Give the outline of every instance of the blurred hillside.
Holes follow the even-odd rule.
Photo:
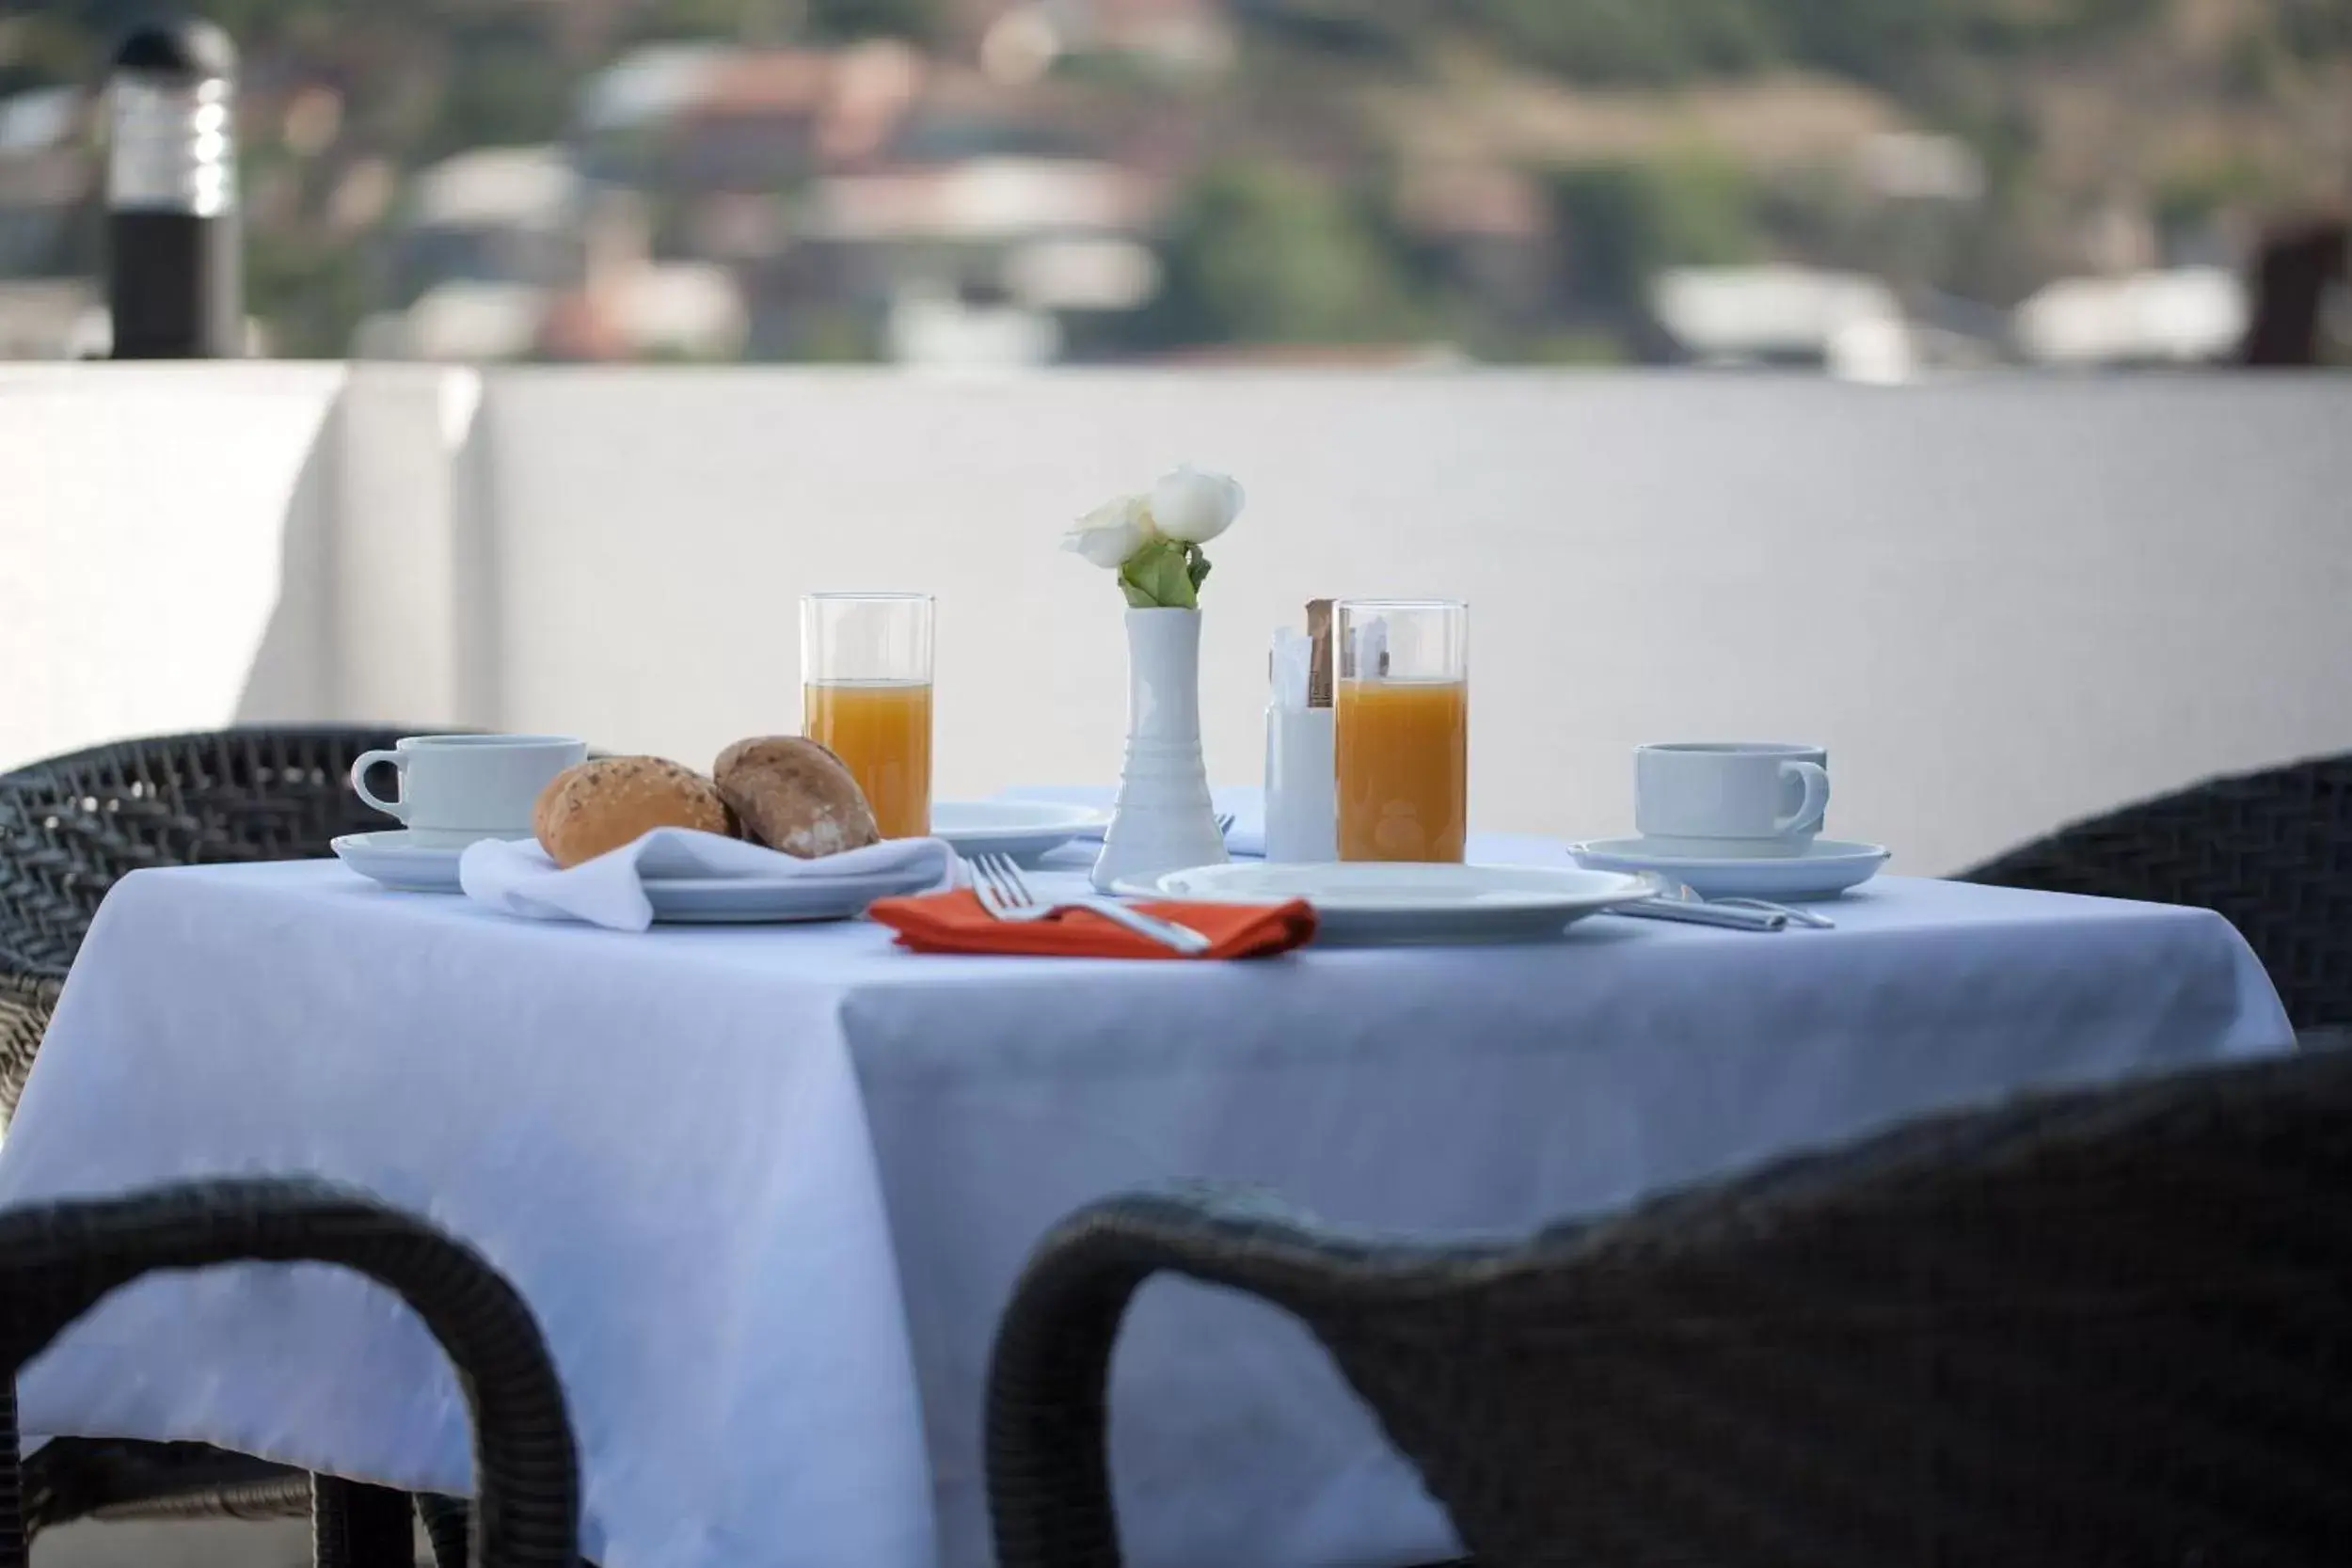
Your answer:
[[[1438,350],[1501,360],[1820,359],[1834,325],[1885,326],[1913,356],[2004,357],[2046,339],[2054,358],[2135,309],[2188,342],[2220,333],[2226,277],[2265,216],[2336,204],[2352,192],[2352,0],[213,0],[246,55],[241,123],[251,304],[274,353],[475,357],[1097,358],[1355,345],[1365,354]],[[73,278],[96,268],[96,120],[81,90],[101,77],[106,42],[147,7],[119,0],[47,0],[0,22],[0,278]],[[2153,330],[2116,355],[2169,356]]]

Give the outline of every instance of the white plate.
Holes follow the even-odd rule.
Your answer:
[[[643,884],[657,922],[675,924],[739,924],[828,921],[855,918],[875,899],[928,890],[932,877],[886,876],[766,879],[751,878],[646,879]]]
[[[1615,872],[1534,867],[1382,863],[1271,863],[1242,862],[1173,872],[1158,877],[1149,891],[1157,895],[1215,902],[1263,903],[1303,897],[1316,908],[1320,936],[1340,942],[1417,942],[1521,941],[1557,937],[1572,921],[1651,895],[1655,887],[1647,878]]]
[[[856,917],[875,899],[926,890],[932,879],[903,874],[850,878],[736,878],[647,879],[644,884],[658,921],[671,923],[746,923],[838,920]],[[460,895],[459,867],[463,848],[414,844],[404,830],[344,835],[331,841],[332,851],[352,870],[396,891]]]
[[[1006,854],[1020,859],[1035,858],[1088,833],[1099,835],[1108,820],[1108,814],[1093,807],[1051,801],[984,800],[934,802],[931,809],[931,836],[941,838],[964,856],[987,852]]]
[[[1648,850],[1645,840],[1636,837],[1570,845],[1570,854],[1586,868],[1629,872],[1654,872],[1688,885],[1705,898],[1743,897],[1786,902],[1832,897],[1872,878],[1889,857],[1890,851],[1880,846],[1817,838],[1803,854],[1765,858],[1698,858],[1664,855]]]
[[[419,844],[407,830],[393,830],[342,835],[330,840],[330,849],[348,868],[389,888],[400,891],[459,895],[458,868],[464,847],[443,843]]]

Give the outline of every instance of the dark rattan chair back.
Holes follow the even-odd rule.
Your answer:
[[[12,1112],[63,981],[103,895],[124,873],[153,866],[325,856],[333,836],[386,827],[388,819],[365,807],[349,785],[348,771],[359,754],[415,730],[265,726],[119,742],[37,763],[0,777],[0,1123]]]
[[[1128,1299],[1162,1270],[1266,1298],[1307,1323],[1425,1481],[1482,1567],[2065,1568],[2198,1563],[2326,1568],[2352,1544],[2352,1052],[2315,1053],[1915,1124],[1845,1151],[1799,1160],[1505,1247],[1416,1248],[1332,1233],[1258,1203],[1184,1196],[1117,1199],[1079,1212],[1041,1243],[1002,1323],[988,1393],[988,1471],[999,1568],[1104,1568],[1118,1560],[1104,1438],[1107,1359]]]
[[[0,1213],[0,1354],[12,1372],[109,1292],[150,1272],[242,1260],[329,1262],[361,1273],[397,1292],[426,1324],[454,1365],[475,1426],[475,1563],[485,1568],[576,1568],[580,1499],[575,1444],[559,1381],[534,1319],[514,1288],[478,1254],[421,1222],[351,1195],[308,1181],[256,1180],[183,1185],[119,1199],[58,1203]],[[0,1568],[23,1568],[26,1551],[12,1476],[0,1490]],[[380,1564],[383,1554],[347,1552],[332,1538],[338,1520],[322,1515],[319,1561],[343,1563],[361,1554]],[[398,1498],[396,1564],[414,1561],[405,1498]],[[11,1450],[14,1437],[13,1396],[5,1399]]]
[[[2352,1027],[2352,753],[2217,780],[2075,824],[1967,872],[1962,879],[1990,884],[2198,906],[2219,911],[2243,933],[2273,980],[2298,1032]]]

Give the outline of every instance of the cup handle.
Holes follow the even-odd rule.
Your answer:
[[[1775,833],[1786,834],[1818,829],[1824,816],[1830,798],[1830,783],[1826,771],[1820,766],[1805,761],[1789,761],[1782,764],[1783,777],[1793,773],[1804,782],[1804,802],[1796,812],[1775,823]]]
[[[385,800],[373,793],[365,781],[366,774],[373,767],[382,764],[392,766],[402,776],[405,794],[405,755],[393,750],[373,750],[362,754],[354,762],[349,780],[355,792],[362,801],[372,808],[405,823],[408,818],[405,800]]]

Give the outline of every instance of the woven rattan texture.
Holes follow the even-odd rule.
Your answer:
[[[1305,1322],[1412,1462],[1482,1567],[1772,1568],[2329,1568],[2352,1553],[2352,1053],[2308,1052],[2282,1060],[1917,1123],[1843,1152],[1800,1160],[1506,1247],[1438,1249],[1379,1243],[1221,1196],[1136,1196],[1082,1211],[1041,1243],[1003,1322],[990,1382],[987,1464],[1000,1568],[1104,1568],[1118,1560],[1104,1449],[1104,1374],[1126,1301],[1144,1278],[1164,1270],[1264,1297]]]
[[[1968,872],[1963,879],[1992,884],[2197,906],[2218,911],[2239,929],[2265,966],[2298,1031],[2352,1024],[2352,755],[2340,755],[2215,781],[2075,824]]]
[[[12,1114],[60,988],[103,897],[125,873],[147,867],[323,857],[333,836],[386,827],[389,820],[363,805],[349,785],[348,771],[358,755],[415,730],[266,726],[124,741],[45,761],[0,777],[0,1119]]]
[[[0,1213],[0,1352],[14,1370],[109,1292],[149,1272],[242,1260],[328,1262],[366,1275],[399,1294],[432,1332],[456,1369],[475,1425],[475,1561],[498,1568],[575,1568],[579,1503],[576,1450],[560,1385],[533,1316],[514,1289],[477,1253],[425,1225],[357,1196],[308,1181],[252,1180],[183,1185],[125,1198],[47,1205]],[[403,1562],[410,1559],[409,1502],[404,1495],[359,1488],[331,1501],[322,1482],[317,1545],[321,1563],[380,1565],[386,1539],[396,1540]],[[0,1518],[0,1568],[23,1564],[23,1538],[13,1515]]]

